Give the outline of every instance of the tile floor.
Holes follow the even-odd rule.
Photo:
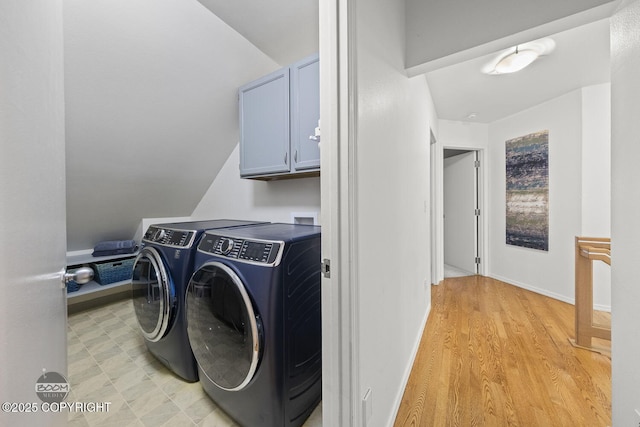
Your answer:
[[[175,376],[148,352],[138,328],[131,300],[124,300],[90,310],[69,315],[68,322],[68,379],[72,387],[66,402],[111,402],[108,413],[69,413],[69,427],[105,426],[124,427],[160,426],[167,427],[208,426],[222,427],[237,426],[204,392],[199,383],[188,383]],[[303,427],[317,427],[322,425],[322,412],[320,404]]]
[[[451,265],[445,264],[444,267],[444,277],[446,278],[457,277],[463,277],[473,275],[475,274],[458,268]]]

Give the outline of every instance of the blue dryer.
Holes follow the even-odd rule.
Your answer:
[[[260,224],[255,222],[236,220],[213,220],[205,221],[160,224],[150,226],[143,237],[140,251],[134,262],[132,282],[132,299],[139,326],[149,351],[173,372],[188,381],[194,382],[198,380],[196,364],[187,338],[184,296],[189,279],[192,275],[195,250],[205,230],[219,228],[239,227]]]
[[[208,231],[202,238],[195,259],[196,269],[188,285],[186,301],[188,335],[198,366],[201,385],[214,402],[242,426],[252,427],[301,426],[321,400],[321,258],[320,227],[288,224],[266,224],[247,228]]]

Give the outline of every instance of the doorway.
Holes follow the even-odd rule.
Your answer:
[[[444,277],[456,277],[481,274],[481,233],[480,166],[480,155],[477,150],[444,148],[443,153],[443,219]]]

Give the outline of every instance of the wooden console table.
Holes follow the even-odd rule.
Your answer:
[[[602,261],[611,266],[611,242],[609,238],[575,237],[575,340],[574,344],[579,347],[595,350],[592,346],[592,338],[611,340],[611,328],[604,325],[594,324],[593,317],[593,261]]]

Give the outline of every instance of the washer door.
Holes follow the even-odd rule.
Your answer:
[[[260,323],[246,290],[236,273],[225,265],[218,262],[209,262],[194,273],[188,287],[186,300],[189,341],[198,364],[208,379],[223,390],[236,391],[245,388],[255,374],[259,361],[261,337]]]
[[[172,282],[166,270],[160,255],[156,249],[147,246],[141,250],[134,263],[132,282],[133,293],[132,298],[138,323],[145,339],[154,342],[159,341],[166,333],[172,313],[171,306],[175,294]]]

